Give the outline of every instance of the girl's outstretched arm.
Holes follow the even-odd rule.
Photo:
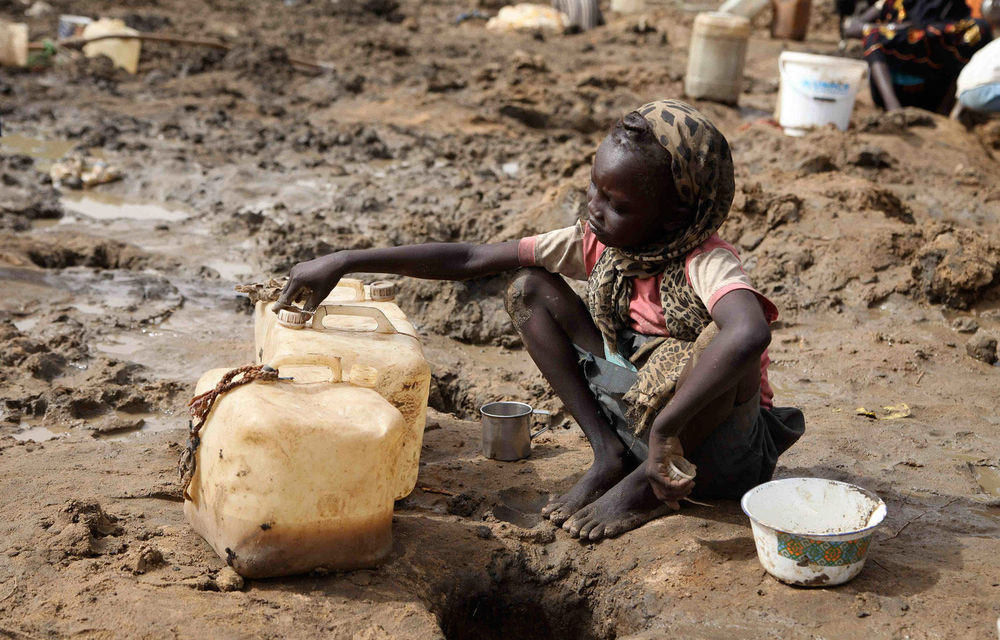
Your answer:
[[[671,400],[657,415],[651,427],[647,465],[647,477],[660,500],[677,500],[691,490],[690,484],[670,481],[658,466],[670,455],[671,438],[679,435],[698,414],[721,396],[732,397],[727,393],[749,375],[759,376],[761,355],[770,343],[771,333],[761,305],[756,296],[748,290],[735,290],[724,295],[713,307],[712,316],[720,331],[694,364]]]
[[[318,307],[342,277],[353,272],[384,273],[439,280],[463,280],[518,268],[518,241],[509,241],[495,244],[433,243],[385,248],[340,251],[297,264],[290,269],[289,280],[276,303],[280,306],[290,306],[302,289],[309,289],[311,293],[305,306],[309,311]]]

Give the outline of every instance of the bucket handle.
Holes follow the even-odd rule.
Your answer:
[[[315,331],[324,329],[322,321],[328,315],[337,315],[373,318],[377,324],[375,332],[385,334],[394,334],[398,332],[392,323],[380,309],[373,307],[346,305],[335,304],[337,305],[322,305],[317,308],[312,317],[311,326]]]
[[[837,98],[821,97],[806,94],[799,90],[794,85],[790,85],[790,88],[797,93],[811,99],[822,102],[836,102]],[[779,76],[785,76],[785,68],[787,61],[779,58]],[[868,67],[866,66],[862,73],[861,83],[864,83],[869,73]]]

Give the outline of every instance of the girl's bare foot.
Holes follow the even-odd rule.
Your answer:
[[[640,465],[595,501],[577,511],[561,526],[573,536],[593,541],[616,536],[639,527],[643,524],[675,510],[677,503],[670,504],[662,502],[656,497],[645,474],[644,467]]]
[[[562,495],[553,497],[541,512],[543,516],[549,518],[555,525],[561,525],[575,513],[598,498],[622,480],[631,470],[635,463],[629,464],[621,456],[610,456],[602,460],[595,460],[594,464],[590,467],[568,492]]]

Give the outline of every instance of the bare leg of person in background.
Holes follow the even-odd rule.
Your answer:
[[[894,111],[903,108],[894,90],[890,70],[886,63],[879,61],[870,64],[870,68],[875,87],[879,92],[886,111]]]

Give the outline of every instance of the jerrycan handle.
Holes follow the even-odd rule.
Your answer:
[[[352,278],[341,278],[338,283],[338,286],[342,286],[353,290],[354,294],[353,302],[365,301],[366,296],[363,280]]]
[[[339,315],[365,317],[374,319],[377,324],[375,333],[390,334],[398,333],[393,324],[381,310],[374,307],[367,307],[336,304],[338,305],[321,305],[313,314],[311,326],[314,330],[323,330],[323,319],[328,315]]]

